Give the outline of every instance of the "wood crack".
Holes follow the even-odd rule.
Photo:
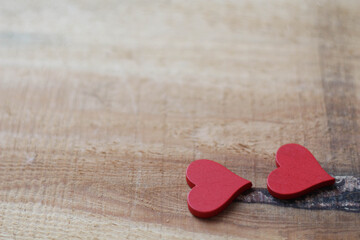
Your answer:
[[[295,200],[282,200],[275,198],[268,192],[266,188],[254,188],[247,191],[238,197],[234,202],[267,204],[285,207],[314,210],[337,210],[349,212],[360,212],[360,177],[346,176],[335,176],[336,182],[333,186],[322,188]]]

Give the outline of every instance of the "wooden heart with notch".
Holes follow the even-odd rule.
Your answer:
[[[296,198],[322,187],[331,185],[335,183],[335,179],[324,170],[309,150],[302,146],[297,144],[286,144],[279,148],[276,155],[276,164],[278,168],[272,171],[268,176],[267,183],[268,191],[275,197],[281,199],[289,199]]]
[[[208,218],[216,215],[226,208],[240,193],[252,187],[251,182],[235,174],[220,164],[210,160],[204,159],[193,161],[186,170],[186,179],[188,184],[192,189],[188,195],[187,201],[190,212],[194,215],[201,218]]]

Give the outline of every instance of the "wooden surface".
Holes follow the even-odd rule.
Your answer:
[[[360,179],[360,1],[99,1],[3,1],[0,8],[0,239],[360,239]],[[255,188],[237,199],[225,212],[209,220],[195,219],[187,209],[186,198],[189,189],[185,180],[185,170],[189,163],[199,158],[208,158],[220,163],[244,178],[251,180]],[[274,155],[280,145],[291,142],[302,144],[312,152],[326,171],[337,179],[336,187],[326,189],[292,202],[277,201],[266,192],[266,177],[276,167]]]

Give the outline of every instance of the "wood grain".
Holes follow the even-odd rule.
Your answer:
[[[360,1],[354,1],[162,1],[54,1],[37,0],[33,1],[1,1],[0,8],[0,239],[359,239],[360,117],[360,23]],[[186,197],[189,190],[185,180],[185,169],[191,161],[202,158],[217,161],[242,177],[252,181],[255,189],[243,196],[217,217],[207,220],[196,219],[187,210]],[[267,175],[276,167],[274,155],[279,146],[292,142],[302,144],[310,150],[329,174],[337,177],[336,188],[324,189],[296,202],[278,202],[272,198],[264,199]]]

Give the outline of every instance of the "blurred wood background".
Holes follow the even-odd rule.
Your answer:
[[[360,1],[158,1],[45,1],[3,1],[0,8],[0,239],[359,239],[360,166]],[[208,220],[197,219],[187,210],[186,197],[189,190],[185,180],[185,169],[190,162],[201,158],[211,159],[224,165],[237,174],[253,182],[255,189],[239,197],[225,212]],[[337,185],[293,202],[277,201],[266,193],[266,176],[276,167],[274,155],[280,145],[291,142],[302,144],[312,152],[326,171],[337,178]]]

